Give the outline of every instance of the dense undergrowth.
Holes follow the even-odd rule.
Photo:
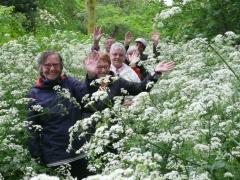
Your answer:
[[[175,44],[169,41],[159,43],[161,54],[157,59],[151,58],[143,64],[150,69],[159,60],[173,60],[177,62],[176,68],[170,73],[162,77],[154,86],[150,93],[142,93],[134,98],[134,103],[130,108],[126,108],[119,104],[120,101],[118,97],[114,106],[106,109],[102,112],[97,112],[89,119],[79,120],[74,128],[74,133],[83,133],[86,128],[86,122],[98,121],[97,129],[90,142],[82,148],[88,155],[91,162],[88,168],[101,174],[94,178],[111,179],[121,178],[144,179],[237,179],[239,175],[238,167],[240,154],[239,123],[239,81],[222,59],[224,59],[237,75],[240,69],[239,62],[240,57],[239,46],[235,44],[239,36],[229,31],[223,35],[218,35],[209,42],[202,38],[197,38],[187,42]],[[27,178],[42,173],[66,178],[67,174],[64,170],[50,171],[37,163],[31,158],[26,146],[27,135],[25,129],[26,105],[28,101],[25,96],[37,77],[36,58],[44,49],[50,49],[58,51],[64,56],[64,72],[81,80],[85,79],[85,73],[82,66],[82,61],[91,46],[90,40],[72,32],[59,31],[48,38],[35,38],[31,36],[24,36],[4,44],[0,48],[1,83],[0,88],[0,143],[0,175],[6,179]],[[150,45],[146,52],[151,53]]]

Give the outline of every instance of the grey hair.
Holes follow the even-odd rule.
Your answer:
[[[118,42],[116,42],[112,44],[110,50],[110,54],[111,52],[112,51],[116,49],[119,49],[123,51],[125,56],[126,52],[126,50],[123,44]]]
[[[135,46],[130,46],[127,51],[126,54],[127,55],[135,51],[138,51],[138,48]]]

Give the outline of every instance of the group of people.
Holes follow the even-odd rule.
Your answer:
[[[146,89],[147,83],[152,81],[156,82],[162,73],[171,71],[175,66],[174,61],[161,62],[156,65],[153,72],[144,74],[133,69],[138,66],[129,66],[136,57],[146,58],[143,51],[147,45],[146,41],[141,38],[136,39],[136,46],[128,48],[126,57],[126,46],[129,45],[131,33],[127,33],[125,37],[125,46],[110,38],[106,39],[105,44],[106,52],[99,52],[99,41],[102,35],[100,28],[95,28],[93,35],[94,42],[92,50],[84,60],[84,67],[87,73],[85,80],[81,81],[62,73],[64,62],[60,54],[56,52],[43,52],[38,60],[39,77],[32,88],[28,93],[28,97],[34,100],[28,106],[29,109],[27,119],[29,123],[27,127],[29,134],[29,139],[28,144],[29,150],[33,158],[37,158],[42,163],[49,167],[56,168],[62,165],[71,164],[71,175],[79,180],[92,174],[87,169],[87,162],[84,153],[76,154],[74,150],[78,149],[90,138],[75,139],[72,143],[72,150],[67,151],[69,141],[69,128],[73,126],[77,120],[81,120],[87,114],[94,113],[94,110],[87,108],[82,100],[85,95],[90,95],[97,91],[107,91],[108,96],[107,100],[113,100],[114,97],[121,95],[121,88],[127,90],[130,95],[136,95],[143,91],[148,91],[151,89]],[[98,85],[92,86],[92,82],[99,78],[102,78],[106,76],[120,76],[116,80],[106,84],[99,83]],[[70,95],[75,101],[70,98],[60,97],[58,91],[60,89],[67,89]],[[100,101],[93,104],[95,110],[101,110],[105,108],[104,100]],[[40,111],[36,108],[40,105],[44,110]]]
[[[105,51],[107,53],[111,56],[112,55],[117,51],[117,55],[120,52],[124,55],[118,63],[118,64],[114,63],[113,57],[112,59],[111,57],[112,62],[111,69],[114,73],[127,80],[138,82],[142,80],[149,75],[147,70],[143,66],[138,64],[138,61],[144,61],[148,59],[148,54],[145,54],[144,52],[147,46],[147,41],[143,38],[139,38],[135,39],[135,45],[130,46],[133,37],[131,32],[127,32],[124,39],[124,43],[115,43],[115,39],[112,37],[107,37],[104,43]],[[99,42],[104,33],[102,33],[101,28],[102,27],[97,27],[94,29],[93,36],[93,42],[92,51],[99,51],[100,47]],[[151,38],[153,45],[153,51],[154,57],[156,57],[160,55],[159,49],[158,51],[157,48],[159,41],[159,33],[155,31],[151,33]],[[111,49],[115,52],[110,52],[110,46],[111,48],[113,44],[113,48]],[[119,75],[117,72],[115,71],[119,71]]]

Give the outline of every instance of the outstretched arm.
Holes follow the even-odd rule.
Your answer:
[[[173,70],[174,66],[175,68],[176,63],[173,61],[167,61],[169,62],[165,61],[161,61],[163,62],[158,63],[155,68],[155,70],[154,68],[155,73],[160,74],[165,72],[169,72],[169,71]]]
[[[124,89],[128,91],[130,95],[136,95],[143,91],[148,91],[152,88],[148,88],[147,90],[147,84],[150,82],[156,82],[162,73],[165,73],[170,71],[174,69],[175,65],[176,65],[175,62],[171,61],[165,62],[167,61],[163,61],[156,65],[156,66],[153,74],[149,74],[144,80],[139,83],[127,81],[123,79],[122,78],[120,82],[121,84],[119,86]]]

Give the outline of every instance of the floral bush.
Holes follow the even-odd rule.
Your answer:
[[[91,123],[96,123],[96,130],[89,142],[76,152],[84,151],[90,160],[89,169],[97,174],[86,179],[231,179],[237,179],[240,175],[238,170],[240,157],[239,121],[240,117],[239,85],[240,55],[237,43],[239,36],[231,32],[217,36],[209,42],[203,38],[197,38],[190,41],[176,44],[169,41],[159,43],[161,54],[157,59],[150,56],[149,60],[143,63],[150,71],[158,60],[173,60],[177,62],[176,68],[170,73],[162,76],[150,92],[144,92],[133,98],[134,103],[129,107],[121,105],[122,97],[116,97],[113,105],[100,112],[96,112],[89,118],[77,121],[75,126],[71,128],[71,135],[84,136]],[[71,179],[67,169],[61,168],[55,171],[51,171],[43,166],[39,165],[35,160],[31,158],[26,146],[27,133],[25,129],[26,115],[26,104],[30,101],[24,97],[33,84],[37,76],[36,60],[40,52],[51,49],[60,52],[64,59],[64,72],[81,80],[85,79],[85,73],[82,66],[82,60],[91,47],[91,41],[73,32],[62,32],[58,31],[50,37],[37,39],[32,36],[25,36],[13,41],[3,44],[0,48],[0,144],[0,178],[5,179],[16,179],[45,178],[51,176]],[[151,55],[151,47],[145,50]]]
[[[223,179],[236,179],[239,175],[238,167],[239,163],[239,79],[238,75],[239,69],[239,47],[235,42],[239,37],[232,32],[228,32],[223,35],[219,35],[210,42],[205,39],[196,38],[186,43],[173,44],[172,42],[160,44],[161,51],[161,55],[158,60],[175,60],[177,63],[177,68],[168,74],[163,76],[149,93],[144,92],[135,97],[133,105],[129,107],[125,107],[121,105],[121,97],[117,98],[113,107],[110,107],[101,112],[96,112],[92,117],[79,121],[72,130],[73,134],[78,132],[80,137],[85,135],[86,129],[90,126],[90,122],[97,122],[97,128],[90,141],[83,146],[79,151],[83,151],[88,154],[90,161],[89,169],[95,172],[103,174],[87,178],[90,179]],[[150,69],[157,59],[151,58],[145,65]]]

